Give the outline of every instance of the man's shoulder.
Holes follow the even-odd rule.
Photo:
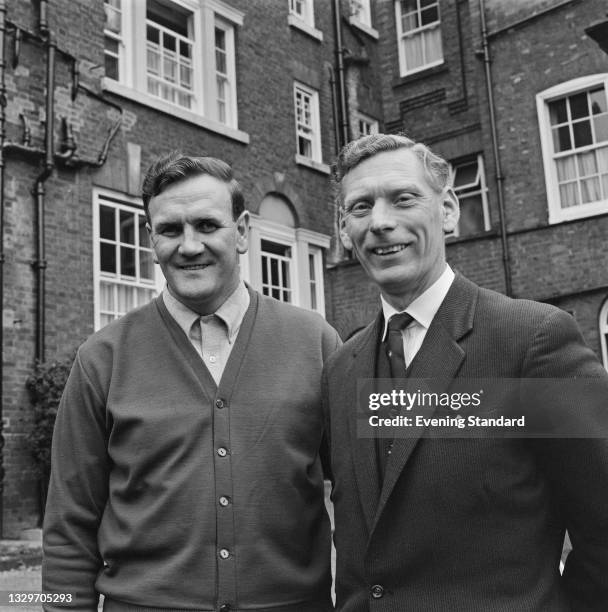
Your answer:
[[[302,326],[322,330],[334,330],[319,313],[288,303],[258,293],[258,297],[260,305],[260,315],[270,318],[274,318],[277,321],[285,322],[298,327]]]
[[[158,322],[158,310],[156,304],[156,299],[142,306],[136,308],[126,313],[119,318],[109,323],[99,330],[91,335],[82,344],[79,349],[79,354],[84,355],[96,352],[105,348],[108,349],[121,343],[129,343],[135,333],[143,338],[149,332],[145,331],[151,326],[157,326]]]

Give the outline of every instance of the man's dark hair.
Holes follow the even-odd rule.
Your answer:
[[[233,220],[236,220],[245,208],[244,197],[239,183],[234,179],[232,169],[228,164],[219,159],[211,157],[201,157],[185,156],[179,151],[174,151],[166,155],[159,157],[148,169],[144,178],[142,186],[142,197],[146,216],[149,222],[149,203],[152,197],[159,195],[167,186],[198,175],[208,175],[226,183],[231,196]]]

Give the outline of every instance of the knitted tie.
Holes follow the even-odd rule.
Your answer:
[[[386,345],[387,356],[389,360],[391,373],[391,378],[404,378],[406,367],[404,355],[403,344],[402,330],[406,328],[413,320],[412,316],[407,313],[401,313],[391,316],[388,322]]]

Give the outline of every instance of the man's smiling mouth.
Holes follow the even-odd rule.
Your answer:
[[[182,265],[181,264],[180,269],[188,271],[193,270],[201,270],[209,266],[211,264],[191,264],[189,265]]]
[[[383,247],[377,247],[372,249],[372,252],[377,255],[388,255],[399,252],[405,249],[408,246],[405,244],[399,244]]]

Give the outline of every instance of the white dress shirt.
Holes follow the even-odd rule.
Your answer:
[[[446,296],[455,276],[448,264],[440,277],[425,291],[419,296],[403,311],[398,311],[381,296],[381,300],[384,319],[384,328],[382,336],[382,341],[386,338],[389,317],[402,312],[406,312],[414,319],[402,332],[404,347],[404,355],[406,367],[411,363],[421,346],[431,323],[434,317]]]

